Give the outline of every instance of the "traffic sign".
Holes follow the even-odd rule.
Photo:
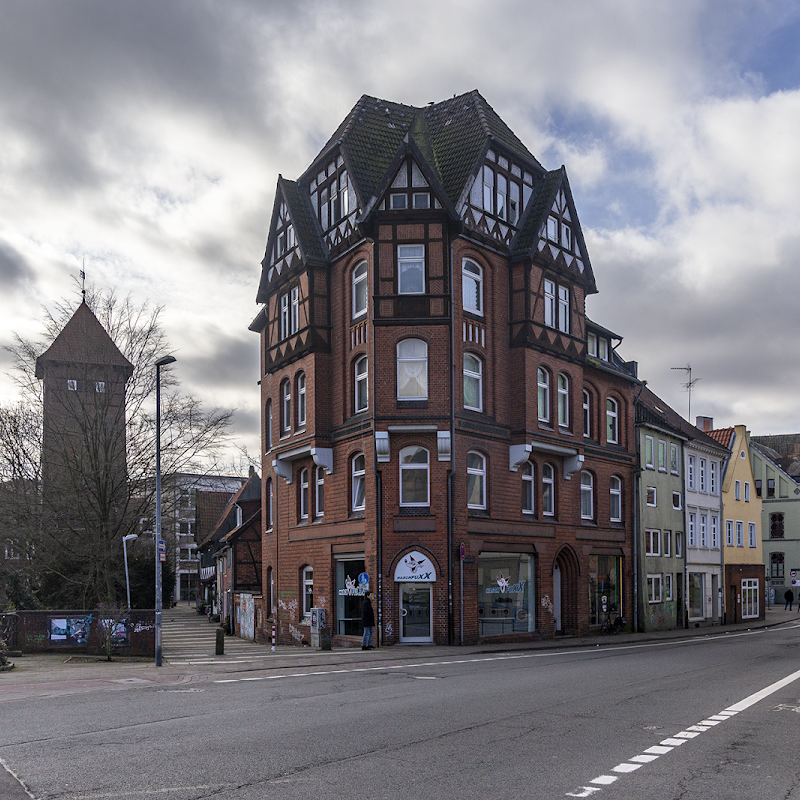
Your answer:
[[[466,550],[465,543],[461,541],[460,546],[460,558],[463,562],[466,556]]]
[[[361,585],[365,585],[369,584],[369,577],[367,573],[363,572],[358,575],[358,580]]]

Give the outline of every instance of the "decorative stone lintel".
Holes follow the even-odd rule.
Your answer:
[[[315,447],[308,445],[278,454],[277,458],[273,460],[272,465],[276,473],[285,480],[287,484],[292,484],[292,471],[291,462],[310,455],[316,465],[324,468],[327,474],[333,474],[333,448]]]

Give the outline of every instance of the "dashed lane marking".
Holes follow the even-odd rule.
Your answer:
[[[800,678],[799,670],[751,695],[739,702],[730,706],[722,711],[663,740],[657,745],[652,746],[623,762],[611,768],[611,772],[622,774],[630,773],[668,753],[716,725],[731,718]],[[583,786],[572,792],[565,792],[567,797],[586,798],[602,790],[597,787],[610,785],[618,780],[619,775],[602,774],[588,781],[589,785]]]

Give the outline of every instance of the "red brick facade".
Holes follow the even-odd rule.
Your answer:
[[[584,298],[596,288],[564,171],[545,172],[508,130],[508,145],[477,153],[472,175],[485,182],[483,163],[498,164],[497,175],[519,176],[517,189],[480,203],[491,207],[480,221],[464,193],[445,190],[446,171],[437,172],[408,138],[401,142],[379,186],[365,188],[365,173],[352,163],[361,152],[346,139],[331,142],[296,184],[280,180],[259,298],[265,307],[251,327],[262,336],[264,619],[277,624],[280,643],[309,641],[307,604],[325,608],[332,633],[347,642],[358,632],[356,569],[368,574],[381,645],[405,641],[468,643],[586,633],[601,622],[603,597],[621,597],[624,616],[632,617],[633,453],[633,372],[610,348],[602,354],[588,353]],[[340,186],[345,168],[356,191],[331,213],[357,216],[359,225],[330,227],[321,186]],[[429,128],[446,125],[430,110],[386,104],[393,123],[426,114]],[[566,232],[545,246],[544,227],[557,213]],[[362,98],[351,123],[368,127],[372,98]],[[357,269],[367,264],[366,312],[361,313]],[[610,507],[611,476],[621,481],[621,504]],[[545,407],[540,408],[539,369],[548,381]],[[458,99],[473,108],[486,103],[474,92]],[[366,395],[358,377],[366,356]],[[320,479],[325,500],[319,514],[317,492]],[[416,565],[434,581],[407,572]]]

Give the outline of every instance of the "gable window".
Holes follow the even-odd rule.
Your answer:
[[[313,567],[305,567],[302,572],[302,586],[303,608],[303,617],[311,616],[311,611],[314,606],[313,577]]]
[[[397,344],[397,400],[422,400],[427,399],[428,376],[427,371],[428,362],[427,355],[427,343],[418,339],[405,339]]]
[[[366,261],[362,261],[353,271],[352,284],[353,318],[366,314],[368,302],[368,269]]]
[[[464,259],[462,266],[462,283],[463,305],[464,310],[481,315],[483,314],[483,270],[479,265],[469,259]]]
[[[355,361],[354,370],[354,407],[355,413],[359,413],[368,409],[368,360],[366,356],[362,356]]]
[[[569,305],[569,288],[562,286],[558,286],[558,326],[559,330],[565,333],[570,333]]]
[[[105,391],[105,382],[99,381],[95,383],[95,389],[96,393],[104,393]]]
[[[523,465],[522,474],[522,510],[524,514],[534,514],[534,468],[532,462],[527,462]]]
[[[475,509],[486,509],[486,495],[485,491],[486,481],[486,462],[484,456],[476,452],[469,452],[467,455],[467,500],[468,508]]]
[[[580,493],[581,491],[581,518],[585,520],[590,520],[594,519],[594,480],[592,474],[585,471],[581,473]]]
[[[403,210],[407,208],[407,196],[404,192],[403,194],[392,194],[390,197],[390,206],[391,210]]]
[[[297,414],[297,424],[298,428],[304,427],[306,423],[306,377],[304,372],[300,372],[296,378]]]
[[[654,438],[651,436],[645,436],[645,468],[654,469]]]
[[[550,422],[550,385],[549,374],[545,369],[540,367],[537,372],[538,396],[538,419],[542,422]]]
[[[610,481],[610,520],[613,522],[621,522],[622,518],[621,512],[622,508],[622,486],[620,478],[616,476],[611,476]]]
[[[413,208],[416,210],[421,210],[430,208],[430,195],[427,193],[413,193]]]
[[[350,210],[349,179],[340,156],[337,163],[331,162],[327,168],[322,167],[311,187],[311,199],[312,205],[317,213],[323,231],[327,230],[349,214]]]
[[[555,490],[554,468],[551,464],[547,463],[543,466],[542,473],[542,482],[543,486],[542,499],[542,511],[543,515],[550,516],[554,516]]]
[[[558,219],[553,216],[549,216],[547,222],[547,238],[554,243],[558,243],[559,239],[558,232]]]
[[[351,511],[363,511],[365,508],[365,457],[363,453],[356,453],[351,460]]]
[[[416,245],[398,245],[397,251],[398,261],[398,294],[423,294],[425,290],[425,247],[421,244]]]
[[[411,446],[402,449],[399,454],[400,470],[400,507],[422,507],[429,506],[429,455],[427,449],[417,446]]]
[[[281,385],[281,434],[284,435],[290,432],[291,426],[291,385],[289,380],[285,379]]]
[[[670,443],[670,470],[673,475],[678,475],[678,446],[674,443]],[[712,461],[712,477],[714,473],[714,465]],[[713,476],[712,478],[712,488],[713,486]]]
[[[508,182],[506,177],[499,172],[496,176],[496,216],[505,221],[507,214],[507,190]]]
[[[585,438],[591,438],[591,399],[588,391],[584,390],[583,393],[583,424],[584,432],[583,434]]]
[[[654,529],[656,530],[645,530],[645,554],[651,556],[661,556],[661,549],[660,540],[661,534],[660,530]]]
[[[569,427],[569,378],[561,372],[558,376],[557,392],[558,396],[558,424],[562,427]]]
[[[614,399],[608,398],[606,402],[606,410],[607,428],[606,435],[607,443],[618,444],[618,404]]]
[[[318,466],[316,467],[315,494],[315,516],[318,518],[324,516],[324,478],[325,472],[324,467]]]
[[[744,501],[746,502],[750,502],[750,483],[747,481],[745,481],[744,486]]]
[[[666,442],[662,440],[658,440],[658,470],[662,472],[667,472],[666,457]]]
[[[554,282],[546,279],[544,282],[544,324],[549,327],[556,328],[556,286]]]
[[[735,500],[739,501],[740,499],[741,501],[741,481],[736,479],[735,484]]]
[[[309,481],[308,470],[304,468],[300,471],[299,488],[300,496],[299,500],[300,514],[300,519],[307,519],[309,515]]]
[[[464,408],[482,412],[482,361],[477,357],[469,353],[464,353],[463,360],[463,382]]]
[[[769,515],[770,523],[770,539],[784,539],[784,513],[773,513]]]

